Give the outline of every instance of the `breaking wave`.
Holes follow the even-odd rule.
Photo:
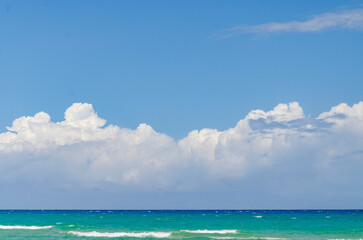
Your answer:
[[[126,237],[145,238],[145,237],[164,238],[170,237],[171,236],[171,232],[111,232],[99,232],[95,231],[89,232],[69,231],[68,234],[70,234],[82,237],[104,237],[109,238]]]
[[[23,229],[30,230],[47,229],[54,227],[52,226],[30,226],[14,225],[0,225],[0,229]]]
[[[252,239],[261,240],[286,240],[286,238],[282,238],[268,237],[210,237],[213,239],[235,239],[248,240]]]
[[[193,233],[210,234],[233,234],[237,233],[237,230],[180,230],[183,232]]]

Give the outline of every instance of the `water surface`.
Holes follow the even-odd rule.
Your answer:
[[[0,215],[0,239],[79,239],[146,239],[318,239],[363,239],[363,210],[206,210],[178,210],[174,211],[168,210],[137,210],[133,211],[127,210],[8,210],[1,210]]]

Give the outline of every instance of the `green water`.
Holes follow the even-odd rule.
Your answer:
[[[363,239],[363,211],[359,210],[311,210],[305,211],[275,210],[271,211],[255,210],[240,210],[180,211],[120,211],[112,210],[56,211],[17,211],[5,210],[0,212],[0,239],[113,239],[228,239]]]

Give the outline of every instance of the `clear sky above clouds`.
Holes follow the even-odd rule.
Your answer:
[[[0,189],[7,197],[0,199],[0,208],[325,208],[362,208],[363,198],[360,173],[363,168],[363,67],[363,1],[89,1],[5,1],[0,2],[0,153]]]

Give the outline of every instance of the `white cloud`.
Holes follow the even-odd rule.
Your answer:
[[[222,37],[230,37],[237,34],[246,33],[256,33],[261,34],[265,33],[282,32],[315,32],[327,30],[340,29],[356,29],[360,30],[363,29],[363,9],[355,9],[347,11],[327,13],[316,15],[305,21],[274,22],[267,23],[256,25],[246,25],[238,26],[228,29],[223,30]]]
[[[148,124],[141,124],[134,130],[111,125],[105,126],[106,121],[98,116],[90,104],[75,103],[65,111],[65,121],[52,122],[49,115],[43,112],[38,113],[31,117],[20,117],[14,121],[8,132],[0,134],[0,184],[29,184],[38,185],[44,188],[71,189],[77,187],[86,189],[91,188],[103,189],[108,185],[117,186],[121,189],[128,189],[154,191],[191,191],[207,185],[212,188],[220,188],[226,181],[238,184],[247,181],[262,181],[265,185],[265,191],[272,191],[276,194],[286,194],[290,191],[300,194],[305,191],[323,191],[333,186],[345,190],[356,191],[357,181],[360,177],[354,169],[363,169],[363,102],[350,106],[341,104],[315,118],[306,117],[298,103],[294,102],[287,104],[279,104],[272,111],[253,110],[233,127],[227,130],[205,129],[191,131],[185,138],[177,141],[166,135],[155,131]],[[338,182],[337,178],[341,179],[342,183]]]
[[[289,121],[304,118],[303,110],[299,105],[297,102],[293,102],[288,104],[278,104],[273,110],[266,112],[265,112],[261,110],[254,110],[249,113],[246,118],[256,120],[260,119],[264,119],[270,121],[278,121],[276,122],[285,121]]]

